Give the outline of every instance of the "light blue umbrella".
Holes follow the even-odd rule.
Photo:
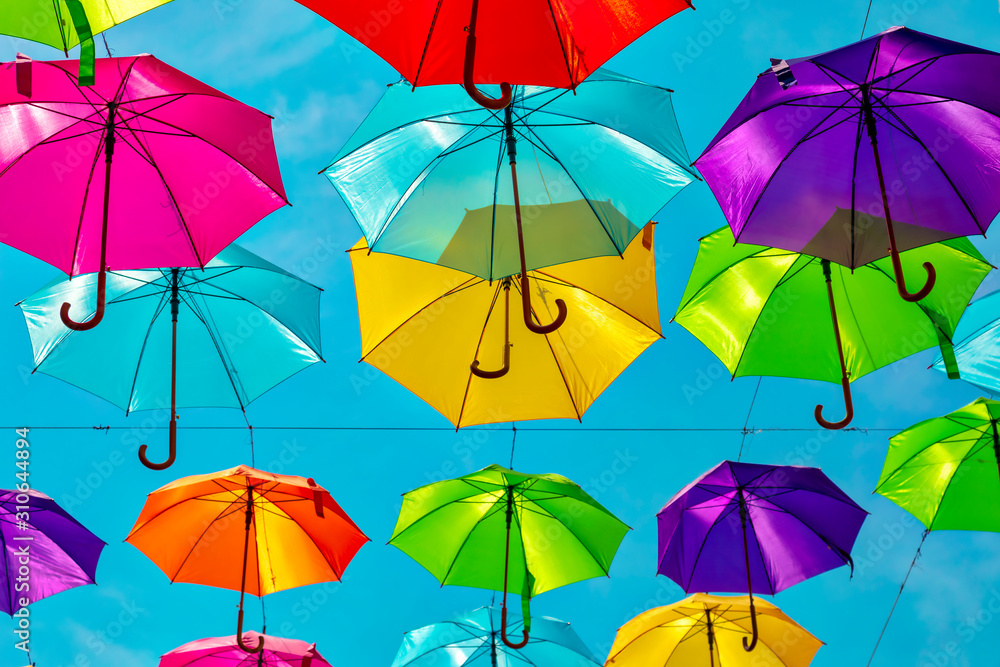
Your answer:
[[[528,270],[599,256],[621,255],[634,237],[670,199],[696,178],[672,108],[671,91],[600,69],[573,91],[539,87],[516,87],[512,104],[500,112],[482,108],[458,86],[427,86],[412,91],[408,82],[394,83],[325,171],[363,230],[369,249],[447,266],[491,281],[519,274],[525,282]],[[555,330],[533,324],[527,286],[522,291],[525,325],[540,334]],[[566,318],[563,304],[557,323]]]
[[[601,663],[596,659],[568,623],[545,617],[532,618],[532,635],[526,646],[515,650],[506,646],[500,638],[500,609],[483,607],[449,621],[426,626],[406,633],[392,667],[599,667]],[[509,622],[510,630],[515,633],[521,624],[521,620]]]
[[[76,333],[62,325],[58,312],[63,302],[91,303],[97,280],[96,273],[53,281],[18,304],[23,312],[33,348],[35,370],[56,377],[92,393],[127,411],[170,408],[170,454],[165,463],[153,464],[145,456],[146,445],[140,447],[140,458],[146,466],[161,470],[173,464],[176,452],[176,407],[225,407],[241,409],[285,379],[321,359],[319,304],[321,289],[306,282],[233,244],[202,268],[108,271],[105,327]]]
[[[954,337],[954,362],[946,358],[937,358],[932,367],[947,374],[950,378],[963,380],[995,396],[1000,394],[1000,289],[976,300],[969,305],[958,324]]]

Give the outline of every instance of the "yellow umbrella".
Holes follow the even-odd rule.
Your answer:
[[[630,621],[619,630],[607,661],[606,667],[728,667],[743,665],[755,667],[807,667],[823,643],[793,621],[774,605],[759,599],[754,599],[760,640],[754,653],[745,652],[742,640],[751,630],[751,615],[748,596],[719,596],[696,594],[675,604],[646,611]]]
[[[363,239],[349,252],[353,267],[361,328],[362,360],[378,368],[430,404],[457,427],[500,422],[555,418],[581,418],[592,402],[650,345],[661,337],[656,289],[652,222],[633,241],[621,257],[600,257],[529,271],[534,321],[550,322],[557,315],[556,299],[562,299],[569,308],[565,326],[542,336],[529,331],[521,317],[509,317],[510,291],[519,299],[520,282],[512,278],[490,281],[442,266],[369,251]]]

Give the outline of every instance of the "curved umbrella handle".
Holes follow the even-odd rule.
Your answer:
[[[507,623],[507,610],[506,606],[502,606],[501,631],[501,638],[505,645],[513,649],[519,649],[524,647],[529,641],[529,634],[527,630],[522,630],[523,637],[522,641],[516,644],[511,642],[508,638],[506,633]]]
[[[743,647],[745,651],[750,652],[754,650],[758,642],[759,635],[758,634],[758,627],[755,608],[753,604],[753,600],[751,596],[750,611],[751,609],[751,629],[752,635],[750,641],[745,637],[743,637]]]
[[[471,372],[478,377],[485,379],[497,379],[507,374],[510,368],[510,353],[509,320],[510,278],[504,278],[503,288],[505,292],[505,325],[504,323],[505,334],[503,358],[503,365],[499,370],[493,371],[488,371],[480,370],[480,365],[478,360],[474,360],[470,366]]]
[[[499,110],[508,106],[512,99],[512,86],[506,82],[500,83],[501,93],[501,98],[497,99],[491,98],[477,89],[473,80],[473,75],[475,60],[476,40],[474,29],[470,27],[466,46],[463,79],[463,86],[470,97],[478,104],[486,109]]]
[[[175,417],[170,421],[169,432],[169,443],[168,458],[161,463],[156,463],[152,462],[147,458],[146,453],[148,446],[144,444],[140,446],[138,456],[142,464],[147,468],[158,471],[167,469],[173,465],[176,459],[176,419]]]
[[[926,283],[922,289],[915,293],[911,293],[907,290],[904,276],[898,252],[894,246],[890,249],[890,253],[898,292],[905,301],[913,303],[924,299],[932,290],[936,282],[936,271],[934,266],[929,262],[924,262],[923,267],[927,274],[927,279]]]
[[[814,414],[816,421],[825,428],[831,430],[837,430],[845,428],[853,419],[854,413],[850,383],[846,373],[842,380],[846,412],[845,418],[837,422],[830,422],[823,418],[822,413],[823,409],[823,405],[818,405],[815,407]]]
[[[241,608],[238,614],[237,643],[240,649],[248,653],[262,653],[263,651],[265,641],[263,636],[258,636],[258,642],[256,647],[249,647],[244,644],[242,638],[243,616],[243,611]]]
[[[816,405],[814,412],[814,417],[819,424],[828,430],[838,430],[844,428],[852,421],[854,413],[849,376],[846,366],[836,310],[836,306],[832,286],[832,268],[829,260],[823,259],[821,264],[826,284],[833,327],[842,375],[842,383],[846,412],[845,418],[838,422],[829,422],[822,417],[823,405]]]
[[[85,331],[95,328],[102,320],[105,312],[106,278],[106,273],[103,268],[98,274],[97,299],[96,309],[92,318],[84,322],[77,322],[71,319],[70,314],[71,304],[67,302],[63,303],[60,310],[60,317],[64,325],[68,328],[74,331]]]
[[[526,327],[533,332],[537,334],[548,334],[553,332],[563,325],[567,317],[568,311],[566,304],[562,299],[556,299],[555,304],[558,310],[556,318],[550,325],[544,325],[536,324],[532,319],[530,296],[528,289],[528,279],[526,274],[522,273],[521,280],[521,290],[524,321]]]

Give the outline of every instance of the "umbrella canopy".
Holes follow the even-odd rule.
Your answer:
[[[762,600],[755,602],[760,631],[759,647],[750,659],[743,650],[739,639],[751,629],[750,599],[745,596],[733,597],[714,596],[699,593],[677,603],[649,610],[639,615],[620,628],[605,665],[609,667],[646,667],[653,664],[663,667],[724,667],[742,665],[785,667],[807,667],[823,643],[797,624],[774,605]]]
[[[954,335],[954,350],[955,364],[950,364],[948,359],[941,357],[934,362],[933,367],[948,374],[951,379],[961,379],[991,394],[1000,395],[1000,290],[977,299],[971,303],[960,321]]]
[[[316,583],[340,580],[349,562],[368,539],[326,490],[310,479],[269,473],[243,465],[220,472],[181,478],[149,494],[145,506],[126,540],[152,560],[173,582],[193,583],[240,591],[238,642],[242,639],[243,596],[245,592],[260,597],[270,593]]]
[[[438,667],[445,664],[451,667],[511,667],[523,665],[535,665],[539,667],[601,667],[599,662],[568,623],[547,617],[533,618],[533,633],[527,645],[519,649],[512,649],[500,640],[501,610],[491,607],[483,607],[448,621],[426,626],[406,633],[391,667]],[[520,620],[511,620],[510,629],[515,631],[523,626]]]
[[[672,108],[670,91],[602,70],[594,74],[574,95],[563,89],[518,87],[513,104],[500,114],[480,108],[454,87],[439,86],[413,91],[403,82],[391,87],[325,172],[362,228],[371,250],[439,264],[492,281],[519,274],[523,284],[527,271],[591,257],[620,255],[649,220],[695,177]],[[522,285],[522,310],[527,327],[538,333],[549,333],[566,319],[566,305],[558,306],[557,325],[543,326],[534,322],[526,285]],[[518,150],[527,167],[516,172]]]
[[[265,635],[251,631],[243,632],[241,640],[244,646],[255,646],[263,641],[264,649],[261,654],[249,654],[242,649],[234,636],[209,638],[194,641],[176,648],[160,657],[159,667],[331,667],[329,662],[321,656],[316,649],[316,645],[302,641]]]
[[[688,592],[698,591],[750,593],[755,591],[773,595],[801,581],[846,564],[854,565],[850,553],[867,513],[817,468],[765,465],[724,461],[677,493],[657,515],[659,538],[658,574],[664,574]],[[754,624],[754,644],[758,635]]]
[[[768,245],[825,258],[854,269],[885,255],[890,248],[896,282],[903,297],[918,302],[934,284],[934,266],[928,263],[929,283],[915,295],[906,291],[897,252],[948,238],[984,233],[1000,209],[1000,101],[991,92],[1000,82],[1000,58],[998,54],[902,28],[895,28],[826,54],[786,61],[772,60],[773,67],[760,76],[746,97],[696,162],[720,204],[739,242]]]
[[[574,89],[623,48],[661,22],[692,5],[688,0],[635,0],[627,5],[608,0],[569,4],[525,0],[503,2],[484,0],[481,13],[478,0],[389,4],[373,2],[344,3],[333,0],[299,0],[303,4],[329,20],[373,50],[415,86],[462,83],[477,102],[498,109],[510,102],[510,84],[503,84],[501,100],[492,100],[479,93],[473,85],[503,81]]]
[[[1000,402],[981,398],[963,408],[942,417],[930,419],[913,426],[892,437],[884,466],[875,492],[887,498],[912,514],[930,530],[968,530],[1000,532],[1000,441],[997,424],[1000,419]]]
[[[523,633],[526,643],[531,625],[526,603],[530,597],[581,580],[608,575],[612,559],[629,528],[573,482],[556,474],[531,475],[492,465],[472,474],[423,486],[406,494],[390,543],[405,552],[435,576],[444,585],[457,585],[503,591],[501,637],[507,645],[517,649],[525,644],[510,644],[506,637],[506,592],[520,593],[526,622]]]
[[[47,262],[69,274],[100,272],[96,310],[77,304],[76,316],[94,314],[85,324],[70,319],[68,302],[59,313],[70,328],[93,328],[104,315],[105,269],[123,270],[159,267],[201,267],[260,219],[286,203],[271,134],[271,118],[147,55],[97,60],[98,84],[87,89],[75,85],[76,61],[29,63],[33,94],[28,98],[15,89],[15,65],[0,65],[0,173],[0,236],[3,242]]]
[[[171,0],[118,0],[111,2],[103,0],[5,0],[0,15],[0,34],[41,43],[61,50],[65,53],[82,42],[76,26],[81,11],[91,34],[97,34],[150,10],[165,4]]]
[[[56,314],[64,301],[85,302],[92,293],[98,276],[90,274],[69,280],[55,280],[19,304],[25,318],[34,353],[34,370],[59,378],[105,399],[128,412],[177,406],[243,408],[272,387],[321,359],[319,303],[321,290],[238,246],[232,244],[207,263],[204,270],[185,268],[110,272],[106,290],[106,325],[91,332],[74,332],[62,326]],[[176,443],[175,415],[171,416],[171,441]]]
[[[80,524],[49,497],[37,491],[0,490],[0,544],[3,548],[5,565],[0,572],[4,592],[0,597],[0,611],[12,615],[22,607],[21,600],[26,599],[31,603],[72,588],[96,583],[95,576],[98,561],[105,543]],[[24,553],[28,554],[29,586],[26,590],[18,569],[24,565]]]
[[[853,415],[848,384],[871,372],[917,352],[938,345],[949,356],[956,325],[973,294],[991,267],[967,239],[960,238],[904,252],[900,257],[905,267],[931,260],[942,269],[939,288],[915,305],[896,298],[889,259],[883,258],[853,271],[812,256],[746,244],[734,244],[731,230],[725,227],[702,239],[695,265],[674,320],[701,340],[727,367],[733,376],[780,376],[842,383],[849,412],[846,420],[832,424],[822,418],[820,406],[816,410],[817,420],[826,427],[843,428]]]
[[[510,279],[492,282],[448,268],[381,253],[369,253],[363,239],[350,252],[358,301],[363,358],[420,396],[458,427],[497,422],[552,418],[580,418],[598,396],[650,345],[661,337],[656,288],[652,224],[644,235],[637,236],[622,257],[601,257],[541,269],[528,273],[535,304],[551,318],[554,298],[565,300],[572,323],[543,337],[532,335],[519,318],[509,319],[509,293],[520,285]],[[499,366],[503,360],[500,376],[478,377],[473,368]]]

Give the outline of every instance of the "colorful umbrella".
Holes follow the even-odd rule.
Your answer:
[[[316,649],[316,644],[309,644],[303,641],[288,639],[260,634],[253,631],[248,631],[243,633],[238,643],[235,636],[210,638],[194,641],[174,649],[160,657],[159,667],[256,667],[260,665],[268,667],[331,667],[329,662],[324,659]],[[255,655],[249,655],[240,646],[265,645],[266,649]]]
[[[924,299],[933,287],[937,273],[932,263],[926,261],[927,284],[915,295],[907,291],[898,252],[937,241],[984,232],[1000,210],[1000,153],[993,138],[1000,135],[1000,101],[992,92],[1000,82],[1000,58],[998,54],[902,28],[893,28],[878,35],[821,55],[787,61],[772,60],[773,67],[760,76],[745,98],[696,163],[718,199],[738,241],[773,246],[821,257],[854,269],[889,254],[899,294],[909,302]]]
[[[150,558],[173,582],[193,583],[240,591],[237,642],[243,651],[261,652],[264,638],[259,635],[257,649],[248,649],[242,640],[243,604],[245,592],[260,597],[270,593],[316,583],[340,580],[347,565],[368,539],[325,489],[309,478],[272,474],[243,465],[220,472],[181,478],[149,494],[145,506],[126,540]],[[242,570],[235,566],[242,558]]]
[[[850,553],[867,513],[817,468],[764,465],[724,461],[677,493],[658,514],[659,546],[658,574],[664,574],[687,591],[748,593],[752,639],[742,643],[747,651],[754,650],[759,636],[752,591],[773,595],[797,583],[843,565],[853,565]]]
[[[94,273],[69,280],[55,280],[18,304],[23,312],[33,346],[35,370],[56,377],[97,395],[128,411],[170,408],[169,455],[164,463],[151,463],[146,456],[146,444],[139,449],[139,457],[147,467],[163,470],[176,459],[176,407],[244,407],[274,386],[321,359],[319,312],[320,290],[234,244],[209,261],[204,269],[161,269],[141,271],[111,271],[107,286],[107,324],[98,332],[79,334],[62,327],[55,314],[62,302],[84,300],[94,291]]]
[[[758,599],[755,610],[752,598],[714,596],[699,593],[677,603],[649,610],[639,615],[620,628],[605,665],[609,667],[647,667],[652,664],[664,667],[728,667],[737,665],[807,667],[823,643],[770,603]],[[757,618],[759,623],[759,648],[750,662],[742,649],[738,639],[751,630],[752,618]]]
[[[27,599],[29,604],[72,588],[96,583],[95,577],[98,561],[105,543],[80,524],[49,497],[35,490],[0,490],[0,542],[4,555],[4,566],[0,572],[4,593],[0,598],[0,611],[12,615],[23,607],[22,601]],[[24,581],[22,567],[29,568],[28,581]]]
[[[68,55],[68,51],[76,45],[81,45],[80,85],[93,85],[95,54],[93,36],[145,12],[165,4],[171,0],[117,0],[113,3],[104,0],[7,0],[0,15],[0,34],[41,43],[61,50]]]
[[[694,269],[674,319],[703,342],[725,365],[734,377],[747,375],[791,377],[842,383],[847,415],[841,422],[831,423],[823,418],[821,405],[815,408],[816,421],[826,428],[844,428],[854,416],[849,382],[914,353],[938,345],[951,361],[951,344],[956,324],[973,294],[991,267],[967,239],[960,238],[907,251],[900,256],[903,265],[912,266],[930,260],[943,269],[940,288],[916,305],[897,299],[889,260],[885,258],[851,270],[811,256],[733,242],[732,230],[725,227],[702,239]],[[829,337],[831,323],[834,341]]]
[[[485,108],[498,109],[508,106],[512,96],[510,83],[501,83],[501,99],[492,99],[479,92],[474,85],[502,81],[573,89],[619,51],[664,20],[693,5],[687,0],[636,0],[626,5],[609,0],[576,3],[527,1],[515,2],[486,2],[482,12],[483,28],[478,32],[479,0],[456,2],[383,3],[369,2],[347,3],[332,0],[299,0],[302,4],[320,14],[376,52],[415,86],[462,83],[470,96]],[[482,39],[482,47],[477,49],[477,39]]]
[[[26,97],[15,90],[15,65],[0,65],[0,198],[5,203],[0,218],[0,240],[71,274],[99,272],[96,308],[91,319],[82,324],[69,319],[69,302],[60,309],[61,320],[74,331],[94,328],[104,316],[106,270],[202,266],[261,218],[286,203],[271,134],[271,118],[199,82],[149,55],[98,60],[99,85],[80,89],[75,83],[76,61],[28,63],[34,96]]]
[[[954,350],[955,364],[949,364],[947,359],[940,358],[934,362],[933,367],[948,374],[951,379],[961,379],[991,394],[1000,394],[1000,290],[977,299],[970,304],[956,328]]]
[[[552,333],[566,318],[566,303],[557,299],[557,322],[543,326],[532,320],[527,271],[591,257],[620,255],[653,215],[695,177],[672,110],[670,91],[601,70],[588,79],[575,96],[562,89],[518,87],[514,102],[501,115],[478,107],[454,87],[438,86],[411,92],[404,82],[393,85],[325,172],[361,226],[371,250],[436,263],[492,281],[520,274],[524,324],[535,333]],[[519,175],[515,168],[518,149],[529,165]],[[510,165],[509,178],[502,167],[505,155]]]
[[[512,649],[500,640],[501,611],[492,607],[483,607],[448,621],[426,626],[406,633],[391,667],[436,667],[440,665],[451,667],[508,667],[514,665],[535,665],[539,667],[601,667],[599,663],[568,623],[547,617],[533,619],[534,631],[529,642],[520,649]],[[514,631],[523,624],[519,621],[512,621],[509,628]]]
[[[441,266],[369,251],[363,240],[350,251],[358,300],[363,360],[394,378],[433,406],[458,428],[477,424],[549,418],[579,418],[620,373],[661,336],[657,303],[652,224],[645,233],[636,238],[623,255],[624,261],[616,257],[600,257],[528,272],[537,307],[551,314],[555,297],[566,302],[574,324],[542,337],[531,335],[518,318],[509,321],[510,291],[519,285],[508,278],[492,282]],[[480,359],[503,359],[503,366],[497,371],[479,371]],[[483,374],[500,381],[481,380]]]
[[[527,645],[530,628],[529,600],[532,596],[578,581],[608,575],[612,559],[629,528],[570,480],[556,474],[530,475],[493,465],[477,472],[421,487],[406,494],[390,543],[405,552],[435,576],[444,585],[456,585],[502,591],[501,638],[508,647],[518,649]],[[524,621],[523,640],[515,645],[507,639],[507,591],[521,594]]]

